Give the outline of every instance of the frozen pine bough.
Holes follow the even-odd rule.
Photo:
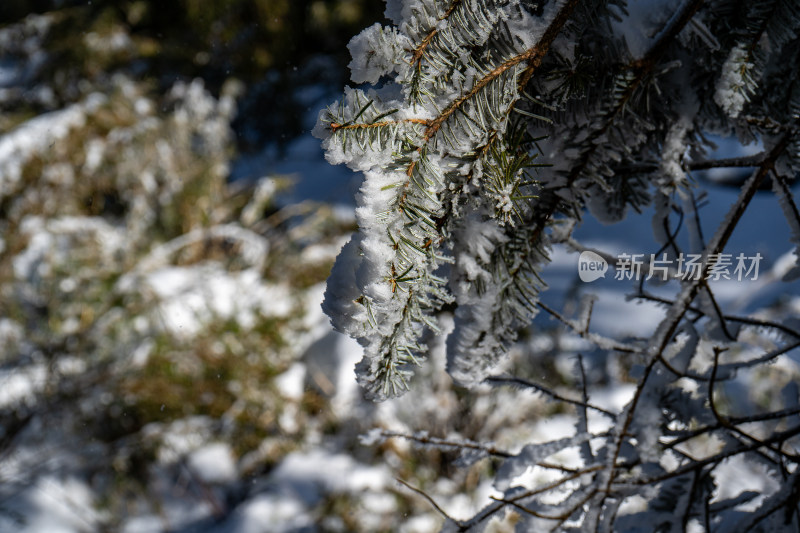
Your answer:
[[[577,0],[388,0],[386,14],[393,25],[369,27],[351,41],[353,81],[364,85],[346,89],[342,99],[321,112],[316,130],[330,161],[364,172],[357,207],[358,231],[341,252],[331,274],[323,307],[337,329],[359,340],[365,351],[356,376],[368,398],[384,401],[409,390],[415,366],[423,364],[430,335],[439,335],[440,316],[452,315],[455,323],[447,339],[447,370],[459,386],[514,386],[544,394],[574,414],[574,436],[503,450],[473,442],[446,441],[448,447],[498,459],[494,500],[469,520],[446,516],[445,531],[480,531],[499,516],[513,516],[522,531],[795,531],[800,525],[798,451],[800,428],[797,298],[778,311],[736,315],[720,307],[715,286],[707,281],[758,189],[771,183],[797,248],[800,216],[791,190],[800,166],[800,3],[790,0],[743,3],[724,0],[667,0],[652,2]],[[663,317],[655,331],[624,339],[605,338],[591,329],[592,299],[572,318],[539,302],[547,280],[540,275],[555,245],[585,250],[572,233],[584,215],[612,224],[652,204],[655,255],[674,259],[685,253],[701,254],[701,275],[685,279],[670,269],[667,296],[640,282],[629,297],[663,306]],[[576,363],[574,390],[561,393],[548,384],[499,372],[498,365],[541,308],[592,345],[592,357],[619,362],[617,380],[636,384],[623,409],[608,409],[592,401],[592,385],[582,362]],[[702,236],[695,169],[753,168],[734,205],[713,234]],[[760,142],[764,150],[746,158],[711,158],[709,136],[734,136],[744,145]],[[739,467],[749,469],[761,489],[732,491],[726,485]],[[552,474],[547,483],[524,485],[519,477],[535,468]],[[436,438],[406,436],[425,446],[443,446]],[[797,277],[797,251],[783,278]],[[556,458],[573,449],[571,462]]]

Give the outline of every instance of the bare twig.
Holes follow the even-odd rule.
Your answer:
[[[526,388],[530,388],[543,393],[551,397],[556,400],[571,404],[583,408],[589,408],[613,418],[617,414],[590,403],[572,399],[564,396],[544,386],[519,377],[511,376],[488,376],[484,381],[491,383],[503,384],[521,386]]]
[[[437,503],[433,498],[423,491],[411,485],[405,481],[399,478],[395,478],[397,481],[410,490],[426,499],[434,508],[437,512],[441,514],[445,519],[450,520],[456,523],[456,524],[460,524],[460,522],[454,519],[447,514]]]

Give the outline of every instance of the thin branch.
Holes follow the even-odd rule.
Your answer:
[[[498,457],[507,458],[512,457],[513,454],[496,448],[492,446],[472,441],[452,441],[435,437],[415,435],[410,435],[394,431],[382,430],[381,435],[387,438],[400,438],[428,445],[444,447],[450,447],[458,449],[468,449],[482,451],[490,455]]]
[[[446,519],[454,522],[459,525],[461,522],[454,519],[447,514],[437,503],[433,498],[423,491],[411,485],[405,481],[399,478],[394,479],[410,490],[426,499],[434,508],[440,514]]]
[[[461,528],[468,528],[478,524],[491,516],[505,506],[513,502],[518,502],[524,499],[556,489],[567,482],[578,478],[584,475],[593,473],[603,469],[603,465],[593,465],[593,466],[582,469],[571,474],[549,483],[527,491],[512,498],[507,499],[492,506],[485,508],[471,519],[461,524]]]
[[[684,163],[685,169],[691,171],[705,170],[717,168],[739,168],[758,167],[763,161],[766,155],[764,152],[747,156],[707,160],[695,161],[689,161]],[[661,167],[660,163],[645,163],[624,165],[616,168],[618,172],[629,172],[633,173],[644,172],[653,172],[658,171]]]
[[[704,170],[718,168],[759,167],[767,155],[762,152],[747,156],[701,161],[692,161],[687,164],[688,170]]]
[[[716,376],[719,365],[719,356],[725,350],[714,347],[714,360],[708,387],[708,399],[710,409],[714,417],[721,426],[745,438],[754,443],[762,443],[761,440],[744,431],[734,424],[732,424],[728,418],[720,413],[716,406],[714,395],[716,382]],[[769,446],[771,450],[780,454],[781,452]]]
[[[561,322],[583,338],[590,341],[599,346],[608,347],[613,350],[625,353],[640,353],[639,349],[620,343],[614,339],[610,339],[588,331],[588,322],[586,328],[579,328],[576,324],[542,302],[537,300],[536,306],[542,309]]]
[[[753,444],[721,452],[709,457],[703,459],[699,459],[689,464],[663,474],[657,476],[645,477],[624,483],[619,483],[618,485],[632,484],[637,485],[648,485],[656,483],[700,469],[712,464],[716,464],[730,457],[753,451],[761,447],[771,444],[784,441],[799,434],[800,434],[800,424],[789,429],[779,433],[774,434],[768,438]]]
[[[384,121],[373,123],[358,123],[348,124],[330,123],[329,127],[333,133],[344,130],[367,129],[387,127],[406,123],[419,124],[429,126],[431,121],[427,119],[412,118],[393,121]]]
[[[490,496],[491,499],[495,501],[510,505],[523,512],[542,519],[564,521],[570,517],[590,499],[596,494],[596,491],[589,491],[586,496],[585,496],[577,502],[570,508],[556,515],[546,515],[528,508],[512,500]]]
[[[582,408],[582,415],[579,419],[578,426],[578,431],[585,434],[589,434],[588,421],[588,412],[586,407],[589,403],[589,398],[587,388],[587,380],[582,355],[578,353],[578,365],[581,381],[582,400],[583,404]],[[594,458],[590,441],[587,440],[581,444],[581,453],[584,457],[584,460],[589,461]]]
[[[742,316],[723,314],[724,319],[728,321],[737,322],[757,327],[772,328],[782,332],[797,339],[800,339],[800,332],[780,323],[772,321]],[[635,295],[634,297],[667,305],[673,305],[674,301],[648,293],[642,292]],[[700,308],[693,306],[689,306],[687,310],[700,315],[704,317],[705,313]]]
[[[633,420],[636,408],[649,378],[659,361],[666,363],[663,354],[670,342],[679,324],[701,287],[701,280],[710,271],[711,265],[706,262],[701,276],[684,287],[666,317],[658,327],[654,339],[652,356],[645,369],[627,409],[626,415],[618,429],[618,436],[612,450],[611,471],[608,477],[607,493],[609,492],[615,476],[613,471],[622,448],[622,444]],[[767,174],[773,167],[777,159],[789,144],[791,136],[785,135],[773,148],[758,170],[745,185],[737,201],[707,247],[709,253],[717,254],[721,253],[735,228]]]
[[[767,352],[762,356],[751,360],[733,363],[729,363],[723,367],[728,373],[743,368],[748,368],[769,362],[778,357],[796,348],[800,347],[800,340],[795,342],[774,350]]]
[[[794,201],[792,193],[787,184],[785,179],[773,170],[772,176],[776,186],[775,188],[782,194],[785,201],[786,208],[785,211],[786,218],[792,217],[794,220],[789,222],[800,228],[800,211]]]
[[[419,69],[421,60],[425,53],[425,51],[439,31],[438,25],[434,25],[426,36],[422,40],[418,46],[414,49],[411,62],[412,65],[417,64],[417,68]],[[437,22],[448,19],[463,0],[454,0],[451,5],[443,15],[437,19]]]
[[[583,408],[588,408],[599,412],[612,418],[617,414],[590,403],[568,398],[546,387],[519,377],[511,376],[489,376],[484,381],[490,383],[494,383],[514,385],[530,388],[550,396],[556,400]]]
[[[693,216],[695,222],[694,227],[697,232],[697,237],[703,249],[706,246],[701,223],[700,220],[699,210],[700,206],[697,198],[693,189],[689,189],[689,192],[692,204]],[[701,198],[701,203],[704,198]],[[705,193],[701,193],[701,195]]]
[[[703,287],[712,304],[714,311],[723,333],[729,341],[735,341],[735,338],[728,329],[726,321],[721,309],[717,302],[709,285],[706,280],[704,280]]]
[[[743,424],[752,424],[765,421],[772,420],[800,415],[800,408],[787,409],[755,415],[734,417],[733,415],[727,419],[732,423],[738,425]],[[675,438],[667,442],[662,443],[666,449],[670,449],[701,435],[710,434],[722,428],[722,426],[719,422],[715,424],[685,431],[674,432],[670,435],[665,435],[666,438],[671,438],[674,434]]]

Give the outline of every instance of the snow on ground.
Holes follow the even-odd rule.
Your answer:
[[[57,141],[63,139],[74,129],[84,125],[88,114],[104,103],[106,99],[103,95],[93,94],[84,102],[72,105],[62,110],[46,113],[30,120],[7,134],[0,136],[0,199],[12,192],[21,178],[23,165],[32,158],[47,151]]]
[[[319,448],[305,452],[296,452],[286,456],[269,477],[268,481],[279,493],[292,495],[309,504],[319,501],[323,492],[355,493],[365,491],[379,491],[394,481],[387,466],[368,466],[357,463],[351,456],[341,453],[331,453]]]
[[[13,497],[2,502],[3,509],[8,508],[11,513],[0,513],[0,531],[22,533],[87,533],[97,531],[100,517],[94,509],[97,497],[84,482],[75,477],[65,477],[45,476],[37,479],[34,484]]]
[[[34,399],[36,394],[46,385],[47,369],[44,364],[33,364],[28,366],[20,368],[19,367],[8,370],[4,369],[0,370],[0,407],[6,407],[18,404],[24,404]]]
[[[201,481],[208,484],[221,484],[234,482],[238,477],[238,473],[234,458],[234,452],[229,444],[220,442],[205,445],[188,456],[188,466],[197,477]]]
[[[275,493],[265,493],[256,495],[240,506],[234,511],[229,519],[207,530],[207,533],[263,533],[267,531],[271,533],[292,533],[315,530],[315,520],[301,500],[285,494]]]
[[[163,328],[174,335],[185,338],[191,338],[202,330],[205,325],[212,321],[233,319],[244,328],[252,327],[256,314],[267,317],[288,315],[292,308],[291,291],[287,286],[264,283],[257,271],[249,270],[233,273],[216,265],[210,264],[192,267],[165,267],[149,273],[135,289],[139,291],[152,291],[159,303],[154,312],[159,318]]]

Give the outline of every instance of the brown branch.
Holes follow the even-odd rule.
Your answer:
[[[393,121],[385,121],[373,123],[360,123],[350,124],[330,123],[331,132],[335,133],[341,130],[368,129],[377,128],[408,123],[422,124],[423,125],[428,126],[431,121],[426,119],[412,118]]]
[[[491,71],[474,85],[467,93],[450,103],[440,115],[429,124],[423,139],[423,143],[428,142],[438,131],[445,122],[468,101],[489,84],[511,68],[523,62],[529,62],[528,70],[537,68],[548,51],[550,46],[560,32],[564,25],[571,15],[579,0],[568,0],[556,16],[539,41],[535,46],[503,63]]]
[[[430,43],[433,38],[438,32],[438,28],[434,27],[415,50],[411,62],[412,65],[416,63],[418,67],[425,50]]]
[[[410,63],[413,64],[417,63],[418,67],[427,47],[428,47],[439,30],[436,24],[423,39],[415,49]],[[463,0],[454,0],[450,7],[447,10],[436,22],[444,20],[450,17],[457,7],[461,4]]]
[[[414,487],[400,478],[396,478],[397,481],[410,490],[418,494],[427,500],[435,509],[438,512],[446,519],[455,522],[456,524],[460,524],[460,521],[458,521],[449,516],[437,503],[433,498],[426,493],[420,489]]]
[[[549,50],[550,46],[570,17],[579,0],[568,0],[553,20],[539,41],[537,45],[501,64],[481,79],[465,94],[450,103],[438,117],[425,123],[427,127],[417,152],[421,153],[426,145],[440,129],[445,122],[467,102],[476,96],[479,92],[509,69],[523,62],[529,62],[528,70],[534,69],[541,64],[541,60]],[[410,179],[417,166],[417,161],[412,161],[406,169],[406,174]],[[456,6],[455,2],[446,15],[449,15]]]

